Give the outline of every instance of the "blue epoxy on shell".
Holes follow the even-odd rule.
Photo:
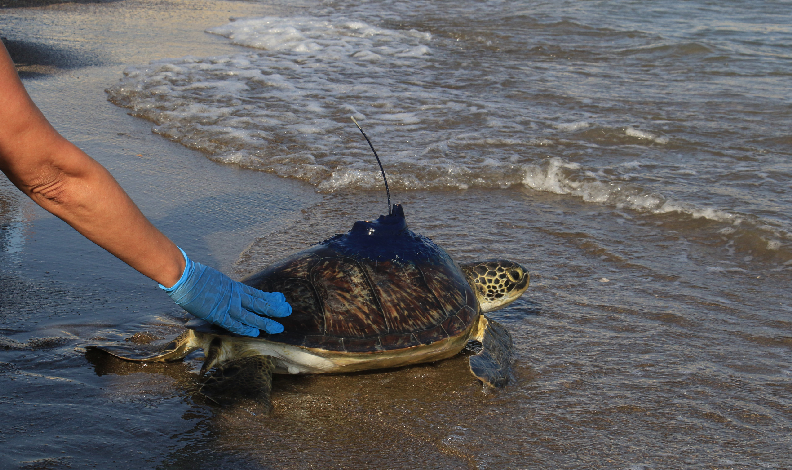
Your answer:
[[[393,206],[392,214],[380,216],[376,221],[357,221],[348,233],[336,235],[320,244],[334,249],[343,254],[352,257],[370,259],[380,261],[392,260],[397,261],[411,261],[450,260],[444,250],[435,244],[428,238],[408,230],[402,206],[397,204]]]

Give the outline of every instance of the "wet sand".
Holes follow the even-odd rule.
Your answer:
[[[68,3],[84,4],[89,3],[105,3],[119,0],[0,0],[0,9],[17,8],[33,8]]]
[[[30,95],[59,132],[109,169],[146,215],[195,259],[229,273],[244,247],[269,230],[276,230],[317,197],[311,188],[271,176],[218,165],[193,152],[151,133],[150,126],[108,102],[104,90],[118,81],[125,67],[168,57],[227,53],[235,48],[202,31],[227,21],[230,16],[264,15],[275,10],[271,6],[242,2],[134,2],[68,3],[32,8],[5,8],[0,15],[0,34],[8,46]],[[142,452],[138,452],[151,437],[107,437],[128,430],[127,417],[145,429],[145,422],[156,415],[170,423],[179,422],[183,409],[165,418],[162,407],[152,415],[137,406],[124,407],[123,418],[108,420],[107,409],[95,408],[105,394],[101,370],[94,372],[80,347],[96,337],[128,336],[148,323],[167,323],[184,316],[151,281],[114,258],[35,205],[2,176],[0,184],[0,414],[16,424],[2,428],[0,443],[4,448],[0,468],[153,468],[170,450],[169,436]],[[133,404],[135,394],[143,391],[134,387],[117,396],[122,401]]]
[[[43,43],[27,40],[8,39],[5,35],[0,35],[0,39],[13,59],[20,77],[25,79],[43,75],[53,74],[66,69],[72,69],[92,64],[91,58],[82,56],[72,51],[61,48],[56,45]],[[103,3],[117,0],[76,0],[72,1],[56,0],[0,0],[0,10],[13,9],[28,9],[45,7],[70,3]],[[0,19],[0,27],[3,23]]]
[[[433,364],[356,375],[275,377],[272,415],[263,417],[247,409],[217,409],[195,393],[200,354],[169,366],[132,364],[84,352],[84,346],[103,340],[123,341],[143,332],[163,338],[178,332],[185,316],[155,285],[33,205],[6,181],[0,178],[0,404],[5,424],[0,427],[0,468],[326,468],[789,468],[792,372],[789,368],[789,310],[783,294],[789,287],[788,272],[712,269],[727,266],[717,249],[696,241],[699,232],[664,216],[643,215],[566,196],[524,189],[449,191],[394,191],[394,201],[404,204],[410,228],[431,238],[461,262],[499,256],[523,263],[532,271],[532,287],[522,299],[495,315],[515,337],[515,381],[502,391],[487,391],[469,374],[464,356]],[[203,31],[235,17],[295,12],[301,6],[217,1],[127,0],[113,3],[63,4],[31,9],[5,9],[0,17],[1,36],[55,55],[53,69],[24,79],[30,93],[58,130],[110,169],[146,215],[194,258],[239,277],[289,253],[349,228],[352,220],[374,217],[384,210],[384,194],[373,190],[319,195],[311,185],[220,164],[151,132],[152,125],[109,103],[104,89],[117,84],[126,67],[164,58],[223,55],[245,51]],[[380,155],[388,155],[386,140],[372,134]],[[348,148],[366,145],[352,128]]]
[[[94,65],[97,61],[97,57],[86,56],[72,50],[60,48],[57,46],[27,41],[8,40],[3,37],[3,42],[14,62],[18,73],[23,80],[40,76],[56,74],[68,70]]]
[[[207,55],[226,53],[236,48],[203,32],[207,27],[228,21],[229,16],[267,14],[273,11],[272,7],[243,2],[200,2],[184,5],[177,2],[111,2],[59,3],[51,6],[45,1],[26,4],[37,8],[7,8],[0,19],[0,33],[33,99],[59,131],[108,168],[141,208],[154,219],[175,206],[192,205],[199,198],[224,197],[243,190],[229,191],[225,184],[240,188],[239,177],[266,180],[255,185],[273,193],[268,197],[288,200],[292,192],[313,194],[312,190],[262,174],[252,176],[229,167],[205,162],[200,155],[152,135],[148,125],[108,102],[104,89],[118,82],[126,66],[145,64],[156,59],[194,54]],[[4,218],[19,218],[10,214],[29,204],[27,200],[12,201],[17,195],[7,180],[7,202],[3,208]],[[51,217],[34,207],[26,208],[25,223],[31,223]],[[207,186],[202,183],[208,173],[219,176]],[[229,267],[239,251],[220,262]],[[181,232],[187,229],[177,221],[174,230]],[[198,207],[197,212],[205,212],[206,208]]]

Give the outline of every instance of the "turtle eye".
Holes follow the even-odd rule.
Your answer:
[[[516,282],[517,281],[522,277],[520,272],[518,270],[514,270],[514,269],[510,271],[509,274],[512,280]]]

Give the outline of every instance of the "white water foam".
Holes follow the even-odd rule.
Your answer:
[[[432,53],[425,43],[431,39],[431,34],[414,30],[399,31],[376,27],[361,21],[356,21],[343,18],[321,19],[310,17],[263,17],[237,19],[226,25],[208,29],[207,32],[227,37],[235,44],[263,50],[320,56],[327,60],[333,59],[342,60],[346,57],[371,61],[378,61],[384,58],[405,57],[419,57]]]
[[[579,122],[567,123],[557,124],[555,127],[560,130],[565,131],[572,132],[590,127],[590,123],[583,121]]]
[[[669,139],[666,137],[657,136],[649,132],[641,130],[628,126],[625,130],[625,134],[628,136],[633,137],[644,140],[652,141],[656,142],[660,144],[665,144],[669,142]]]
[[[206,153],[213,160],[306,181],[321,191],[381,188],[381,176],[366,145],[349,119],[352,114],[363,126],[383,158],[393,189],[492,188],[525,187],[538,191],[575,196],[587,202],[652,214],[680,214],[689,219],[707,219],[737,227],[745,221],[745,215],[669,196],[663,178],[698,176],[698,171],[686,164],[667,163],[641,155],[641,149],[672,143],[662,130],[650,130],[652,123],[621,125],[592,113],[575,111],[566,116],[551,108],[547,113],[504,95],[486,93],[478,86],[480,78],[467,69],[447,70],[448,46],[428,32],[389,28],[336,14],[319,19],[310,17],[238,19],[207,31],[255,51],[220,57],[168,59],[126,70],[122,82],[108,90],[111,101],[130,108],[133,114],[155,122],[154,132]],[[788,238],[783,230],[769,229],[764,244],[772,251]],[[626,149],[627,160],[609,159],[603,148]],[[584,158],[590,152],[597,158]]]
[[[464,94],[445,86],[430,83],[444,80],[446,75],[433,56],[432,35],[423,31],[389,29],[339,15],[331,15],[326,18],[300,17],[243,18],[208,30],[237,44],[263,51],[222,57],[170,59],[153,63],[148,67],[127,69],[121,83],[108,90],[111,100],[156,123],[154,131],[192,148],[204,151],[214,160],[272,172],[287,177],[304,179],[323,191],[380,187],[379,176],[364,145],[343,145],[356,133],[347,116],[354,115],[376,141],[387,138],[387,169],[395,188],[411,189],[527,186],[537,190],[579,195],[588,202],[609,202],[620,189],[611,182],[630,179],[640,165],[636,160],[608,176],[600,170],[585,170],[568,161],[563,167],[588,176],[561,176],[559,159],[550,159],[544,175],[530,149],[556,146],[554,138],[537,135],[536,123],[521,124],[528,112],[492,97]],[[562,133],[576,133],[593,127],[589,119],[549,124]],[[656,135],[629,129],[627,134],[657,141]],[[373,59],[387,59],[387,68],[370,65]],[[657,204],[652,202],[630,202],[626,207]],[[632,199],[648,199],[646,195],[633,194]]]
[[[585,201],[611,205],[619,209],[623,208],[658,214],[674,212],[688,215],[694,218],[703,218],[738,225],[744,220],[740,217],[725,211],[709,208],[701,208],[668,199],[661,194],[651,193],[638,186],[632,186],[623,181],[600,179],[598,174],[588,171],[582,171],[579,164],[566,162],[556,156],[539,165],[529,165],[524,168],[523,184],[531,189],[579,197]],[[633,162],[626,165],[629,169],[637,169],[640,165]]]

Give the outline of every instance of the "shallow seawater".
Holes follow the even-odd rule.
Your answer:
[[[179,21],[142,25],[130,15],[116,37],[141,37],[142,52],[114,44],[104,66],[25,83],[68,134],[109,167],[157,225],[195,257],[239,277],[388,210],[377,163],[349,116],[354,115],[372,140],[388,173],[393,202],[403,204],[409,228],[431,238],[460,262],[497,257],[519,261],[531,271],[531,287],[520,300],[491,316],[509,328],[515,343],[514,381],[503,390],[486,390],[469,374],[466,357],[396,370],[333,376],[276,376],[270,416],[255,408],[221,409],[196,394],[199,353],[178,364],[142,366],[83,351],[90,342],[175,336],[185,318],[155,287],[37,211],[6,183],[0,184],[0,281],[0,406],[11,424],[1,428],[2,468],[118,467],[123,468],[530,468],[792,468],[792,285],[790,125],[792,121],[792,28],[787,3],[697,2],[411,2],[326,2],[295,5],[201,2],[192,30]],[[184,7],[176,3],[122,3],[12,14],[11,29],[70,20],[92,32],[89,13],[111,17],[126,9],[177,18]],[[61,88],[70,90],[65,105],[45,97]],[[73,104],[98,102],[72,119]],[[43,42],[74,36],[41,33]],[[92,48],[75,39],[64,46]],[[85,84],[77,75],[97,75]]]
[[[348,4],[340,2],[307,10],[313,14],[239,19],[207,30],[245,48],[238,54],[168,59],[128,68],[119,83],[108,90],[110,100],[155,123],[154,132],[206,153],[213,159],[307,181],[322,191],[379,188],[382,182],[365,145],[349,145],[358,136],[348,117],[353,114],[386,153],[391,182],[396,189],[526,188],[576,197],[585,201],[654,215],[671,215],[682,223],[700,219],[711,220],[739,246],[759,240],[783,262],[790,260],[789,135],[791,94],[785,84],[789,77],[789,27],[768,7],[688,5],[685,12],[642,8],[634,2],[616,2],[600,7],[558,4],[425,2]]]

